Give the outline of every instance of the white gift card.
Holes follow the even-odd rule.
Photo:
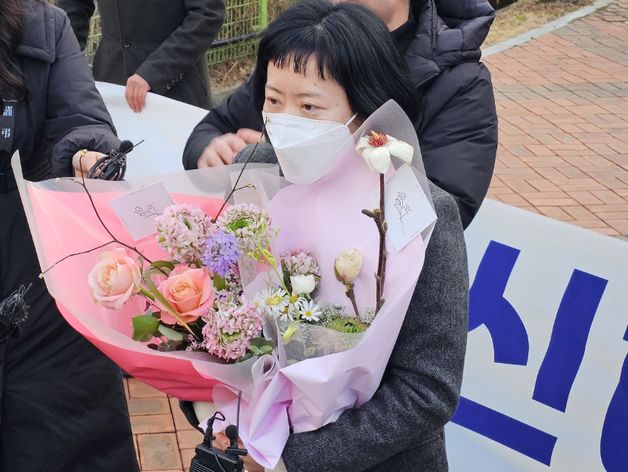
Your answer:
[[[165,187],[162,183],[156,183],[115,198],[110,201],[111,206],[120,219],[131,236],[136,241],[151,235],[155,232],[155,226],[154,221],[157,216],[162,214],[164,209],[174,203]]]
[[[386,183],[386,220],[388,224],[387,234],[395,249],[400,252],[404,247],[436,221],[436,215],[417,179],[411,167],[404,165],[396,171],[394,176]]]

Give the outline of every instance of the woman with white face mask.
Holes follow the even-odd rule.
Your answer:
[[[312,183],[334,168],[344,153],[339,147],[348,133],[355,131],[365,119],[391,98],[395,100],[413,121],[418,112],[418,100],[404,63],[398,53],[384,23],[376,16],[364,8],[349,4],[332,5],[324,1],[306,3],[290,10],[271,26],[261,41],[257,61],[254,87],[256,103],[261,110],[269,137],[286,179],[297,184]]]
[[[466,341],[468,302],[468,274],[462,227],[454,199],[436,186],[430,186],[438,219],[427,250],[424,266],[381,384],[372,399],[360,407],[347,410],[334,422],[316,431],[291,435],[284,450],[282,463],[277,470],[308,472],[393,471],[398,472],[447,471],[447,463],[443,428],[453,414],[459,398]],[[418,112],[417,100],[401,59],[383,22],[366,8],[348,3],[333,4],[324,0],[306,0],[299,3],[270,25],[260,42],[254,88],[259,112],[264,116],[269,137],[286,178],[299,185],[308,185],[328,176],[346,153],[337,146],[369,116],[390,99],[395,100],[412,120]],[[199,424],[195,417],[207,414],[194,411],[190,404],[182,405],[192,424]],[[253,155],[255,161],[273,162],[272,150]],[[217,435],[215,446],[223,449],[229,440],[222,433]],[[250,472],[265,470],[246,457],[246,469]],[[249,158],[250,146],[240,156]]]

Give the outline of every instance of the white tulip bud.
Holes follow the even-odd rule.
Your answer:
[[[308,295],[314,291],[316,287],[316,280],[314,275],[298,275],[296,276],[290,276],[290,281],[292,288],[293,294],[304,294]]]
[[[363,262],[362,254],[356,249],[351,249],[342,252],[335,260],[335,270],[337,279],[346,285],[354,284],[353,283],[360,273],[362,266],[362,260]]]

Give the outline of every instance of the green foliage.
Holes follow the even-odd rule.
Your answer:
[[[368,325],[362,322],[359,318],[355,317],[336,317],[329,319],[326,325],[329,328],[342,333],[353,334],[362,333],[368,329]]]
[[[141,315],[132,318],[132,324],[133,330],[132,339],[137,341],[144,342],[149,341],[158,334],[159,324],[159,320],[151,315]]]
[[[239,359],[238,358],[238,362],[243,361],[255,356],[261,356],[266,354],[270,354],[275,348],[275,346],[273,342],[262,337],[254,338],[251,342],[251,344],[246,354]]]

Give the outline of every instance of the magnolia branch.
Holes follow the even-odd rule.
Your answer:
[[[379,256],[377,270],[375,275],[376,281],[376,308],[375,313],[378,313],[384,302],[383,293],[386,271],[386,266],[387,256],[385,243],[387,228],[387,224],[385,220],[385,175],[380,173],[380,191],[379,208],[373,211],[363,210],[362,213],[373,219],[377,227],[379,235]]]

